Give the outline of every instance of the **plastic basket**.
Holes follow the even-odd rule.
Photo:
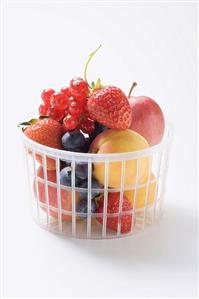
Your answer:
[[[159,219],[162,213],[165,190],[165,183],[168,164],[168,155],[171,136],[171,128],[167,125],[165,131],[164,137],[161,143],[143,150],[118,154],[109,154],[77,153],[46,147],[33,141],[26,137],[24,133],[21,134],[25,152],[27,175],[31,197],[31,207],[34,219],[41,227],[50,231],[66,235],[71,237],[91,239],[96,239],[117,238],[131,235],[140,231],[151,225]],[[84,162],[88,163],[88,189],[83,189],[75,186],[75,166],[77,162]],[[92,189],[91,183],[92,181],[93,170],[96,165],[101,165],[104,172],[104,182],[99,189]],[[66,163],[71,169],[71,186],[67,187],[60,185],[60,167]],[[98,204],[101,197],[103,196],[104,200],[103,210],[99,213],[91,213],[91,195],[93,191],[101,194],[95,200]],[[108,198],[109,193],[117,192],[119,197],[119,205],[118,209],[114,214],[107,211]],[[77,207],[79,200],[79,192],[87,192],[88,209],[86,213],[77,213]],[[55,179],[51,179],[46,167],[49,159],[54,160],[56,169],[54,173]],[[118,176],[119,172],[120,178],[120,185],[115,187],[110,186],[109,182],[114,176]],[[124,196],[128,198],[131,203],[131,209],[126,211],[123,208],[123,200]],[[126,217],[131,220],[130,227],[127,232],[123,228],[123,220]],[[128,185],[126,182],[127,175],[130,168],[134,173],[133,177],[128,179]],[[116,224],[115,228],[111,229],[109,224],[112,220]],[[114,171],[114,165],[117,165],[118,173]],[[143,162],[146,167],[143,177]],[[39,167],[42,171],[42,175],[38,175]],[[40,163],[37,162],[39,156]]]

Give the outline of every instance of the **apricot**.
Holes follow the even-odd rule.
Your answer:
[[[131,152],[143,149],[150,147],[149,146],[146,140],[142,136],[135,132],[131,130],[108,130],[101,133],[95,138],[90,147],[90,151],[99,154],[118,153]],[[148,174],[149,161],[149,157],[144,157],[142,158],[133,159],[125,161],[124,172],[124,188],[131,188],[136,181],[136,174],[137,176],[137,181],[141,183],[145,181]],[[120,188],[121,184],[122,165],[121,161],[109,162],[108,186],[114,188]],[[93,174],[96,179],[104,186],[105,174],[105,162],[95,162]]]
[[[155,180],[155,176],[152,174],[151,173],[150,180],[150,181],[148,189],[148,196],[147,193],[147,180],[145,181],[145,185],[136,189],[136,195],[135,193],[135,189],[133,190],[125,191],[124,194],[131,204],[132,209],[133,208],[134,202],[134,197],[135,195],[136,204],[135,208],[138,209],[144,208],[147,205],[151,205],[154,203],[156,196],[156,188],[157,182],[153,180]],[[151,182],[152,181],[154,182]]]

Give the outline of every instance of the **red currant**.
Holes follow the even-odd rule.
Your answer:
[[[76,100],[81,101],[85,102],[83,101],[85,101],[87,96],[89,95],[87,94],[86,96],[83,92],[83,94],[77,95],[75,95]]]
[[[87,119],[91,119],[92,120],[91,116],[90,116],[88,111],[86,106],[85,109],[83,113],[84,119],[86,120]]]
[[[60,92],[57,92],[53,94],[51,98],[51,103],[52,107],[56,108],[57,109],[64,110],[68,108],[69,101],[67,96]]]
[[[42,116],[47,116],[47,112],[49,107],[47,107],[49,106],[44,103],[42,103],[39,107],[39,115]]]
[[[79,103],[78,104],[83,108],[81,109],[85,110],[87,103],[87,98],[84,97],[84,98],[75,97],[75,101]]]
[[[78,122],[75,116],[68,114],[63,120],[63,126],[66,131],[74,130],[77,127],[78,123]]]
[[[76,101],[76,100],[72,95],[69,99],[69,104],[70,106],[70,102]]]
[[[70,90],[70,88],[68,87],[63,87],[61,90],[62,93],[64,94],[69,98],[72,96]]]
[[[64,109],[64,116],[67,116],[69,113],[67,108],[65,111]]]
[[[48,108],[47,115],[48,116],[53,119],[59,121],[61,121],[64,117],[65,115],[63,110],[60,110],[53,107],[49,107],[51,108]]]
[[[81,115],[82,109],[81,105],[79,105],[79,103],[74,100],[72,102],[71,100],[69,107],[69,111],[71,115],[75,115],[77,117]]]
[[[77,77],[75,78],[73,78],[70,82],[70,90],[72,95],[76,97],[83,98],[81,97],[85,97],[87,96],[89,92],[89,88],[88,83],[81,78]]]
[[[50,89],[47,89],[43,90],[42,95],[41,93],[41,97],[43,101],[43,102],[49,106],[50,106],[50,103],[51,97],[55,92],[54,90],[49,88]]]
[[[82,121],[80,125],[80,129],[81,129],[83,133],[90,134],[94,131],[95,127],[95,125],[94,121],[93,121],[89,119],[86,119]]]

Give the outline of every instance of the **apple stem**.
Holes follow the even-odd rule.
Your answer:
[[[135,82],[133,82],[128,94],[128,97],[129,99],[133,90],[138,84]]]
[[[101,47],[102,45],[100,44],[94,51],[89,54],[89,57],[85,65],[84,72],[84,80],[86,81],[90,88],[92,88],[92,86],[88,83],[87,78],[87,69],[89,64],[93,57],[96,53]]]

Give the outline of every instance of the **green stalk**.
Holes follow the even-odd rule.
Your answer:
[[[89,57],[85,65],[84,72],[84,80],[86,81],[90,88],[92,88],[92,86],[88,83],[87,76],[87,69],[89,64],[93,57],[96,53],[101,47],[102,45],[100,44],[94,51],[89,54]]]

